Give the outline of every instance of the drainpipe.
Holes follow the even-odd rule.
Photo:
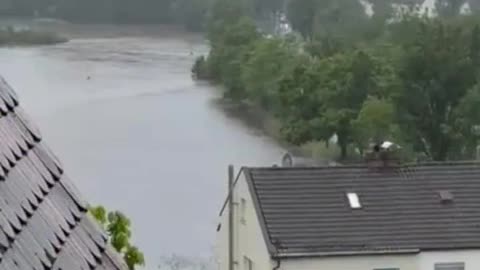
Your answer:
[[[281,259],[279,258],[276,259],[277,265],[271,270],[276,270],[280,269],[281,263]]]
[[[228,269],[230,270],[234,270],[234,264],[235,260],[234,255],[234,189],[233,191],[234,185],[234,167],[231,165],[229,165],[228,170],[228,188],[230,195],[230,197],[228,205],[229,214],[228,219],[229,217],[228,244]]]
[[[276,255],[280,254],[279,253],[279,249],[281,248],[281,244],[279,240],[277,239],[275,239],[272,243],[276,251],[275,250]],[[274,256],[276,257],[274,257],[277,264],[276,265],[272,270],[279,270],[281,266],[281,260],[280,256]]]

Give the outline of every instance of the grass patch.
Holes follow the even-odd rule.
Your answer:
[[[249,126],[261,131],[266,135],[272,138],[288,151],[296,153],[307,158],[310,158],[317,161],[336,161],[340,159],[340,149],[337,144],[333,143],[328,144],[324,141],[314,141],[308,142],[299,146],[290,144],[283,138],[281,132],[282,126],[281,121],[265,110],[248,102],[241,102],[224,98],[222,98],[217,101],[217,105],[220,105],[227,114],[240,120]]]

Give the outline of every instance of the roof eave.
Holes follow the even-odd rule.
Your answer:
[[[267,249],[269,253],[272,257],[278,254],[277,249],[273,244],[273,242],[268,232],[264,215],[260,205],[259,199],[250,174],[250,168],[244,166],[243,173],[245,177],[249,191],[252,198],[253,203],[257,217],[258,222],[261,228],[262,233]]]
[[[420,249],[401,249],[399,250],[385,250],[371,251],[367,250],[365,251],[346,251],[324,252],[299,252],[295,253],[279,252],[272,255],[272,258],[277,259],[296,259],[318,257],[330,257],[353,256],[360,256],[371,255],[375,256],[380,255],[397,255],[416,254],[420,253]]]
[[[460,247],[438,248],[433,249],[423,248],[402,249],[394,250],[381,250],[349,251],[327,252],[279,252],[270,256],[274,259],[300,259],[305,258],[328,257],[357,256],[370,256],[393,255],[403,255],[416,254],[424,252],[456,251],[473,250],[479,250],[480,246],[471,246],[467,247]]]

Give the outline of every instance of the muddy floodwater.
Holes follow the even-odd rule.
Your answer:
[[[279,162],[283,150],[274,142],[236,119],[229,117],[214,104],[220,92],[212,86],[191,81],[190,67],[195,57],[208,49],[200,36],[157,29],[153,31],[127,31],[119,27],[99,27],[89,26],[87,30],[76,26],[70,42],[56,46],[0,49],[0,72],[18,92],[23,106],[39,125],[47,142],[62,160],[67,171],[90,202],[123,211],[133,222],[134,241],[145,253],[149,269],[156,269],[161,257],[176,254],[192,257],[210,257],[213,248],[218,211],[225,196],[227,165],[271,165]]]

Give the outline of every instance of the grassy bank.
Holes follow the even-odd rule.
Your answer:
[[[29,30],[15,30],[9,27],[5,29],[0,29],[0,46],[17,46],[40,45],[50,45],[67,42],[69,40],[57,34],[50,32],[41,32]]]
[[[224,97],[217,100],[216,105],[220,107],[229,115],[243,122],[248,126],[260,131],[263,134],[273,139],[288,151],[298,155],[314,159],[320,162],[327,161],[337,161],[340,157],[340,148],[335,144],[327,145],[325,141],[311,141],[298,145],[294,145],[288,142],[282,135],[282,122],[271,113],[256,105],[250,102],[236,100]]]

